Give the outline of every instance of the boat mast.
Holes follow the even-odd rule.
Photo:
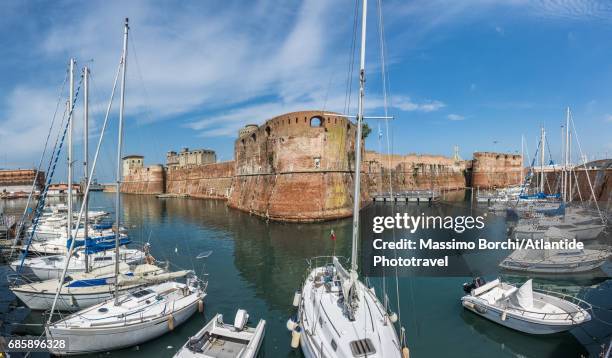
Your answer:
[[[120,257],[119,253],[120,233],[120,188],[122,173],[122,167],[121,163],[122,149],[123,124],[124,118],[125,90],[126,71],[127,59],[127,46],[129,25],[128,24],[129,19],[125,18],[122,63],[122,73],[120,99],[118,134],[117,161],[116,184],[116,191],[115,195],[116,203],[115,221],[116,225],[115,232],[115,279],[118,280],[119,270],[119,261]],[[118,285],[116,282],[115,287],[115,305],[119,305],[118,298]]]
[[[541,146],[541,164],[540,183],[540,192],[544,194],[544,171],[545,151],[545,131],[543,125],[541,128],[541,140],[540,138]]]
[[[571,152],[572,136],[572,132],[569,132],[568,141],[568,154],[567,158],[568,164],[568,181],[567,179],[569,197],[568,201],[571,202],[573,199],[572,178],[571,175],[573,171],[573,170],[571,162]]]
[[[88,180],[88,163],[89,159],[88,140],[88,126],[89,112],[88,114],[89,106],[89,70],[88,66],[84,66],[83,71],[84,109],[83,107],[84,115],[84,145],[84,158],[83,163],[84,175],[82,181],[85,185],[85,188],[82,184],[82,190],[87,188]],[[84,223],[85,252],[85,272],[89,272],[89,258],[87,252],[88,228],[88,222],[89,200],[87,194],[84,198],[85,202]]]
[[[67,237],[69,241],[72,237],[72,219],[73,211],[72,207],[73,203],[73,193],[72,189],[73,175],[73,145],[72,141],[73,131],[73,119],[72,121],[74,104],[74,68],[76,62],[74,58],[70,58],[69,81],[69,99],[68,103],[69,109],[69,115],[68,122],[69,120],[68,137],[68,174],[67,181],[68,187],[67,210]]]
[[[569,202],[572,198],[567,198],[571,195],[569,194],[571,183],[571,176],[568,172],[570,151],[569,146],[570,146],[569,139],[569,123],[570,109],[568,105],[566,115],[566,122],[565,145],[565,162],[564,164],[565,168],[565,172],[564,174],[565,178],[564,182],[565,184],[564,191],[564,195],[565,202]]]
[[[351,268],[353,271],[357,271],[357,250],[359,235],[359,222],[360,200],[360,183],[361,153],[362,127],[364,107],[365,87],[365,57],[366,35],[367,5],[367,0],[363,0],[361,39],[360,62],[360,70],[359,74],[360,80],[360,85],[358,105],[357,125],[355,167],[355,180],[353,200],[354,200],[353,215],[352,243]]]
[[[521,174],[520,182],[522,185],[525,176],[524,175],[524,166],[525,162],[524,157],[524,135],[521,135],[521,167],[520,176]]]

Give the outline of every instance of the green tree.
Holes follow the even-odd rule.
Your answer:
[[[367,123],[363,123],[362,126],[362,139],[364,139],[365,140],[371,132],[372,130],[368,125]]]

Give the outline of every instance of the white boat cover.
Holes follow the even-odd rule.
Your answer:
[[[571,240],[575,239],[576,235],[566,230],[561,229],[553,226],[547,229],[544,234],[544,238],[551,241],[555,241],[564,240],[566,239],[571,241]]]
[[[532,283],[532,279],[530,279],[522,285],[515,294],[516,299],[519,306],[526,310],[529,310],[533,308],[533,296]]]

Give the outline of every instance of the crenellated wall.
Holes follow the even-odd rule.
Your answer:
[[[476,152],[473,156],[471,178],[471,186],[479,188],[497,188],[520,184],[523,180],[522,167],[522,159],[521,155],[505,153],[481,152]]]
[[[236,171],[228,206],[274,220],[293,221],[317,221],[349,216],[352,214],[353,197],[352,193],[355,150],[356,127],[344,117],[333,115],[325,115],[320,111],[303,111],[285,114],[271,119],[260,126],[249,125],[239,131],[239,137],[235,142],[235,165]],[[362,184],[362,205],[369,201],[365,177]]]

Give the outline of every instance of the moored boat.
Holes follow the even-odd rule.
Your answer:
[[[530,279],[519,288],[508,283],[504,283],[497,279],[488,283],[475,279],[472,284],[464,284],[464,289],[468,294],[462,297],[461,301],[464,308],[491,321],[512,329],[526,333],[542,335],[563,332],[571,329],[591,320],[591,316],[588,311],[592,309],[589,304],[576,298],[546,291],[534,291],[532,287],[532,280]]]
[[[215,315],[203,328],[188,340],[185,344],[174,356],[174,358],[255,358],[259,351],[264,337],[266,324],[265,320],[259,320],[258,324],[254,327],[247,326],[249,315],[245,310],[239,309],[236,314],[233,325],[228,324],[223,322],[223,316],[220,314]]]

